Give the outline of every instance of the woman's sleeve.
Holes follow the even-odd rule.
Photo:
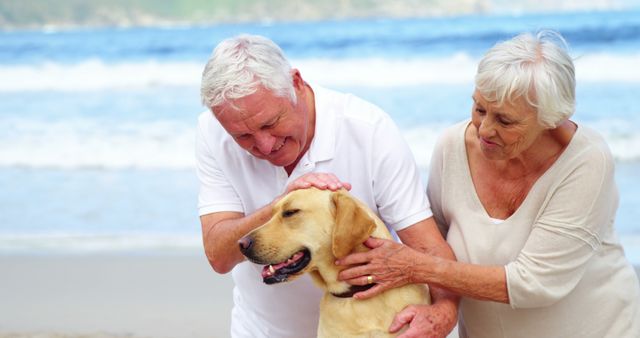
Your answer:
[[[607,148],[590,147],[582,153],[579,160],[565,172],[547,199],[524,247],[514,261],[505,266],[510,304],[513,308],[529,308],[546,306],[555,303],[571,292],[580,281],[591,258],[601,245],[602,235],[613,223],[618,199],[614,178],[613,160]]]

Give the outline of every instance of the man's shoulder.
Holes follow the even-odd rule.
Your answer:
[[[214,120],[213,114],[211,111],[207,110],[206,111],[202,111],[198,116],[198,124],[201,125],[206,124],[212,122],[212,120]]]
[[[351,93],[340,92],[320,87],[314,87],[317,93],[317,106],[321,113],[327,113],[326,111],[334,113],[337,117],[348,120],[352,120],[355,122],[361,122],[375,124],[384,121],[389,121],[391,120],[388,114],[375,104],[355,95]]]
[[[198,115],[197,133],[199,142],[205,147],[201,149],[208,149],[215,157],[231,156],[231,154],[237,154],[241,153],[241,148],[238,147],[235,142],[209,110]]]
[[[202,134],[209,138],[213,137],[218,138],[225,136],[226,133],[215,117],[214,117],[212,112],[207,110],[200,113],[198,117],[198,128]]]

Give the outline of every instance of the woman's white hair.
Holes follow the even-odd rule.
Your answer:
[[[547,128],[555,128],[563,121],[571,117],[575,110],[575,71],[573,62],[567,51],[567,44],[560,34],[553,31],[545,30],[535,34],[525,33],[517,36],[510,40],[497,44],[488,51],[479,63],[475,81],[476,88],[486,101],[495,102],[499,105],[522,98],[537,111],[539,124]]]
[[[282,50],[272,41],[264,37],[255,35],[240,35],[235,37],[224,40],[217,45],[203,70],[201,85],[201,99],[203,104],[210,109],[232,100],[238,99],[255,93],[260,85],[273,92],[276,96],[289,98],[293,104],[297,101],[292,81],[291,67]]]

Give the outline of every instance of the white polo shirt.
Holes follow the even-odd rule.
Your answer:
[[[309,172],[322,172],[333,173],[341,180],[352,184],[351,193],[375,211],[391,230],[400,230],[432,216],[421,179],[411,151],[390,117],[379,108],[357,97],[313,86],[316,108],[315,135],[309,149],[289,177],[283,167],[277,167],[265,160],[257,159],[241,148],[226,132],[210,112],[203,112],[199,118],[196,145],[197,168],[200,185],[198,208],[201,215],[224,211],[240,212],[250,214],[269,203],[284,191],[288,183]],[[263,284],[261,274],[262,267],[246,261],[237,265],[232,272],[235,284],[231,331],[232,337],[293,337],[315,337],[319,313],[318,309],[322,291],[312,284],[310,277],[306,275],[292,282],[273,285]]]

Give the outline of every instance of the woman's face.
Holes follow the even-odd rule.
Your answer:
[[[527,104],[522,97],[512,103],[507,102],[500,106],[493,102],[486,101],[476,90],[473,95],[472,124],[476,128],[479,145],[485,157],[491,160],[507,160],[522,156],[524,152],[534,146],[537,139],[545,129],[538,123],[536,110]]]

